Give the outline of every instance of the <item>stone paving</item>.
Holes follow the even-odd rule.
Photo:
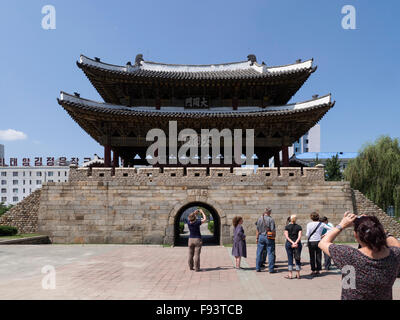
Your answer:
[[[307,262],[307,248],[303,249],[303,260],[305,264],[302,271],[304,278],[289,280],[284,278],[287,270],[286,255],[283,246],[276,246],[278,273],[255,272],[255,256],[256,246],[248,245],[248,258],[243,260],[244,271],[233,269],[233,258],[230,254],[231,248],[219,246],[203,246],[201,257],[201,272],[189,271],[187,265],[187,247],[171,247],[131,245],[12,245],[0,247],[0,299],[205,299],[232,299],[236,300],[253,299],[308,299],[340,299],[341,280],[337,270],[329,271],[314,279],[309,276],[310,268]],[[56,289],[42,289],[42,280],[45,275],[40,272],[45,265],[53,265],[56,271]],[[400,299],[400,284],[398,279],[393,290],[395,299]]]

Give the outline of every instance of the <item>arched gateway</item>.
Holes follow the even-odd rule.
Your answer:
[[[203,202],[191,202],[181,207],[175,216],[174,221],[174,246],[187,245],[189,233],[188,235],[187,231],[184,235],[180,234],[180,222],[186,223],[182,218],[186,216],[198,208],[204,208],[210,215],[208,218],[209,222],[214,223],[213,233],[208,234],[206,224],[202,229],[207,231],[202,233],[203,244],[210,245],[221,245],[221,220],[217,210],[208,204]]]

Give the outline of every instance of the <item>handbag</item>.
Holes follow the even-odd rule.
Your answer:
[[[310,244],[310,239],[318,229],[322,223],[323,222],[319,222],[319,224],[317,226],[312,232],[309,236],[307,240],[307,245],[309,248]]]
[[[276,233],[275,231],[271,231],[269,227],[267,229],[266,227],[267,239],[271,240],[275,240],[276,238]],[[263,222],[265,228],[266,226],[265,220],[263,215]]]

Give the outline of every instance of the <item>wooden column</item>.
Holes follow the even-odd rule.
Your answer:
[[[276,151],[274,154],[274,167],[279,168],[280,168],[280,162],[279,151]]]
[[[118,151],[113,151],[113,167],[119,167],[119,155]]]
[[[105,145],[104,148],[104,167],[111,167],[111,146],[109,145]]]
[[[238,108],[239,100],[238,95],[239,91],[239,87],[237,86],[235,86],[233,90],[234,94],[233,92],[232,105],[233,110],[237,110]]]
[[[156,93],[155,104],[156,110],[160,110],[161,105],[161,101],[160,96],[159,87],[156,88]]]
[[[283,166],[284,167],[289,167],[289,157],[288,146],[284,146],[282,150]]]

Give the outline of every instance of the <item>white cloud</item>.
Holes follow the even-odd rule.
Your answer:
[[[6,130],[0,130],[0,140],[11,141],[19,140],[23,140],[27,138],[27,135],[24,133],[23,132],[12,129],[8,129]]]

